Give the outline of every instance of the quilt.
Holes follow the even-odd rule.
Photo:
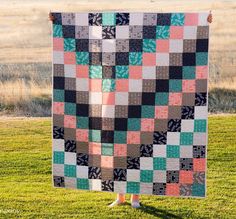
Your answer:
[[[67,13],[53,12],[52,37],[53,50],[53,97],[52,110],[53,114],[52,129],[52,182],[54,187],[58,187],[121,193],[157,195],[166,196],[205,197],[206,191],[206,164],[208,93],[208,50],[209,28],[207,20],[208,13],[171,13],[129,12]]]

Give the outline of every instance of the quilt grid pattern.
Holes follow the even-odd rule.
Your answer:
[[[208,65],[208,49],[209,27],[207,21],[208,13],[132,13],[104,12],[102,13],[53,13],[54,18],[53,25],[53,159],[52,166],[53,174],[52,178],[54,187],[65,187],[89,190],[123,193],[144,194],[172,196],[181,196],[204,197],[206,189],[205,181],[206,163],[208,95],[207,91]]]

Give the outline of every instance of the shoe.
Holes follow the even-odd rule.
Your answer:
[[[108,206],[108,207],[112,207],[120,205],[124,203],[125,202],[122,202],[118,199],[117,198],[114,202],[109,205]]]
[[[135,208],[140,208],[141,207],[139,201],[132,201],[131,204],[132,207]]]

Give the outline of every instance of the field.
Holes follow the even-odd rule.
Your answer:
[[[51,181],[51,122],[49,118],[2,118],[0,122],[0,131],[1,135],[0,142],[0,173],[1,177],[0,184],[0,193],[1,197],[0,208],[0,218],[111,218],[189,218],[236,218],[236,202],[235,198],[236,188],[236,178],[235,174],[236,162],[236,116],[230,115],[226,116],[209,116],[209,123],[208,169],[207,178],[207,199],[179,198],[170,197],[169,198],[145,195],[141,196],[142,209],[132,209],[128,203],[123,206],[110,209],[106,206],[113,201],[115,197],[115,193],[109,193],[58,188],[53,188]],[[127,198],[131,198],[128,194]]]

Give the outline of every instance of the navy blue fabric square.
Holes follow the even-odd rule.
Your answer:
[[[63,25],[62,27],[63,37],[66,38],[75,38],[75,26],[73,25]]]

